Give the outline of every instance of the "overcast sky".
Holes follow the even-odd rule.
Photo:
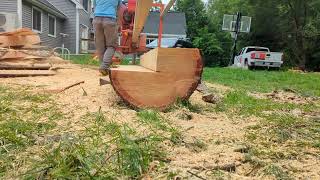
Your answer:
[[[166,4],[170,1],[168,0],[162,0],[163,3]],[[209,0],[203,0],[201,1],[207,2]]]

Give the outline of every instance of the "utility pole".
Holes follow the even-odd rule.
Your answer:
[[[241,12],[237,12],[237,17],[236,19],[235,30],[233,31],[235,34],[233,48],[233,49],[230,61],[229,60],[229,65],[230,67],[233,63],[234,59],[236,55],[237,45],[238,34],[239,34],[241,26],[241,20],[242,16]]]

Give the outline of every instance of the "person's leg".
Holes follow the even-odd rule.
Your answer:
[[[109,69],[110,65],[111,67],[112,61],[112,57],[113,57],[115,52],[115,48],[113,47],[107,47],[107,48],[104,54],[103,58],[103,62],[101,64],[100,68],[105,70]]]
[[[105,39],[104,33],[103,22],[101,17],[95,17],[93,21],[93,24],[95,32],[95,39],[96,53],[101,63],[103,62],[103,57],[106,50]]]
[[[100,68],[104,70],[108,70],[110,67],[112,63],[112,58],[114,55],[116,48],[118,44],[118,31],[116,22],[117,21],[106,18],[105,17],[103,25],[104,27],[104,34],[105,38],[106,50],[103,57],[103,61]]]

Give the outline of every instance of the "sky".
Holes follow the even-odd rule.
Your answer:
[[[162,3],[167,4],[169,1],[170,0],[162,0]],[[203,0],[201,1],[207,2],[209,0]]]

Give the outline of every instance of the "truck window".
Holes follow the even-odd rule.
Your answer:
[[[244,54],[243,53],[245,49],[246,48],[242,48],[239,53],[238,55]]]
[[[254,51],[260,51],[265,52],[269,52],[268,49],[262,48],[248,48],[246,52],[247,53]]]

